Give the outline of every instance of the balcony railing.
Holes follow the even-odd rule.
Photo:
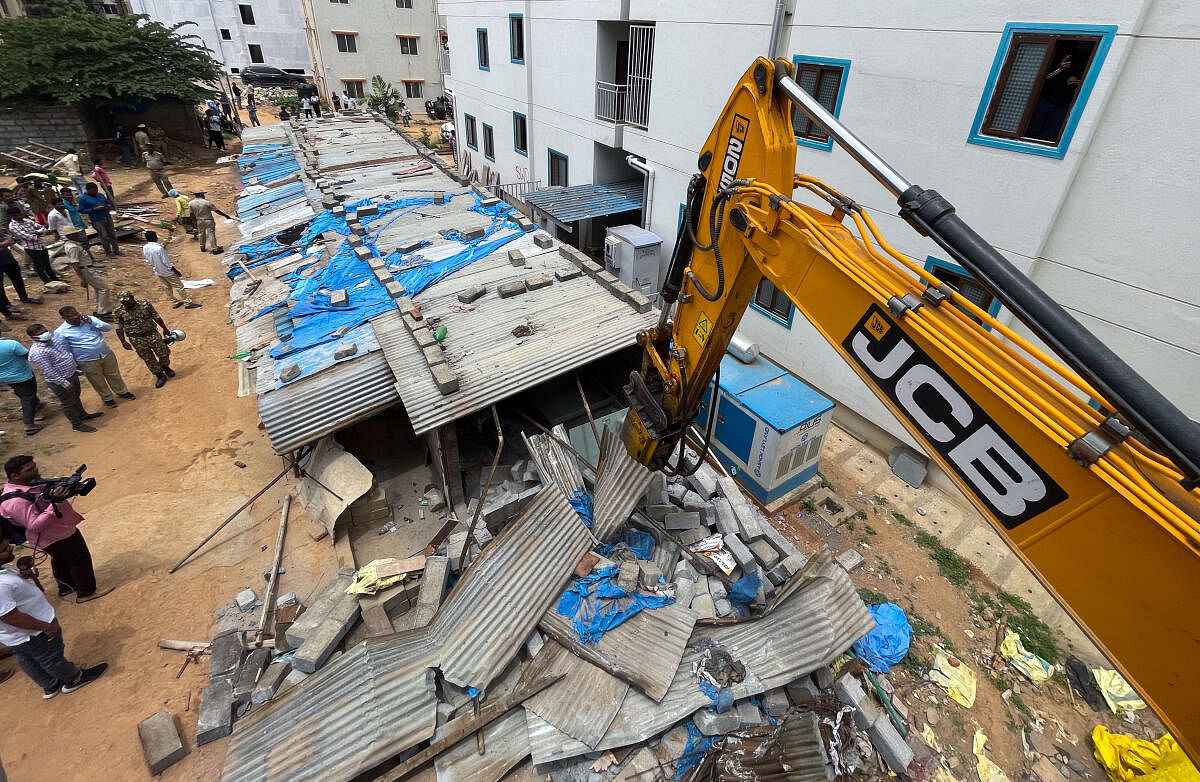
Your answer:
[[[541,189],[541,180],[523,182],[505,183],[489,186],[496,197],[505,198],[511,202],[524,202],[524,196],[528,193]]]
[[[643,129],[648,128],[649,106],[649,94],[648,79],[647,84],[643,85],[639,83],[631,85],[597,82],[596,95],[596,118],[610,122],[631,124]]]
[[[450,56],[448,51],[443,50],[441,60],[441,74],[451,75],[451,71]]]

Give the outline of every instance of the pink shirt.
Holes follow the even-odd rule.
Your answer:
[[[46,505],[41,511],[32,503],[23,498],[13,498],[0,502],[0,512],[8,519],[18,526],[23,527],[30,546],[40,549],[74,535],[78,525],[84,518],[65,501]],[[1,492],[5,494],[15,491],[20,491],[39,496],[44,490],[44,486],[26,486],[6,483]],[[61,518],[54,513],[56,505]]]
[[[95,165],[92,174],[92,179],[104,186],[112,187],[111,180],[106,170],[99,165]]]

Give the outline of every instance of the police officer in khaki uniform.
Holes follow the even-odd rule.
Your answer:
[[[194,219],[201,245],[202,252],[211,250],[212,255],[218,254],[225,249],[217,244],[215,220],[212,216],[214,212],[232,220],[233,218],[219,209],[211,202],[204,198],[206,191],[196,191],[193,198],[188,204],[189,211]]]
[[[116,333],[125,350],[134,350],[156,378],[155,388],[161,388],[175,373],[170,367],[170,350],[163,337],[171,332],[153,306],[148,301],[136,299],[131,291],[123,291],[118,294],[119,305],[114,314]],[[161,334],[155,329],[156,324],[162,330]]]

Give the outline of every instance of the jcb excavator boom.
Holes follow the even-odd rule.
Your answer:
[[[790,63],[759,58],[744,74],[705,144],[687,199],[686,222],[664,282],[662,319],[639,337],[646,356],[627,387],[632,406],[622,431],[627,448],[639,461],[670,471],[686,472],[681,437],[694,417],[756,287],[764,277],[784,293],[932,456],[1161,715],[1194,761],[1200,745],[1200,618],[1186,600],[1200,591],[1200,429],[965,224],[938,193],[912,185],[838,122],[792,80]],[[863,208],[822,181],[795,173],[796,147],[790,120],[794,103],[899,199],[901,216],[947,251],[1066,363],[1058,362],[889,245]]]

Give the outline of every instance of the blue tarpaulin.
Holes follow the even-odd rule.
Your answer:
[[[620,567],[610,566],[583,577],[577,578],[561,597],[556,610],[559,614],[572,619],[577,638],[583,643],[595,644],[606,632],[642,610],[660,608],[674,601],[666,596],[635,592],[631,594],[617,586],[616,581]]]
[[[699,690],[713,701],[713,710],[717,713],[723,713],[734,706],[734,701],[731,689],[727,687],[718,688],[711,683],[702,679],[699,683]]]
[[[580,517],[587,528],[591,529],[593,522],[593,507],[591,497],[582,486],[572,494],[568,501]]]
[[[870,665],[871,672],[887,673],[890,666],[902,660],[908,651],[913,630],[901,608],[893,603],[884,603],[867,607],[876,623],[876,627],[853,645],[854,652]]]
[[[684,751],[676,763],[676,770],[674,779],[679,780],[698,763],[711,746],[715,743],[719,736],[706,737],[702,734],[693,722],[689,721],[686,726],[688,736]]]

